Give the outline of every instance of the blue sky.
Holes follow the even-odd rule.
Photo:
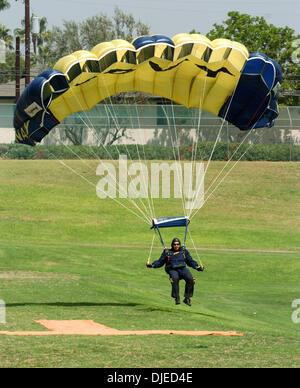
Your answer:
[[[45,16],[48,20],[48,29],[54,25],[62,26],[63,20],[73,20],[79,22],[96,14],[104,13],[112,17],[115,6],[128,13],[132,13],[134,17],[149,25],[151,33],[163,34],[170,37],[182,32],[188,32],[193,29],[205,34],[212,28],[214,23],[220,23],[226,19],[229,11],[234,10],[254,16],[263,16],[267,21],[278,27],[288,26],[294,29],[300,35],[300,0],[254,0],[250,1],[238,0],[153,0],[149,1],[139,0],[30,0],[31,11],[41,17]],[[12,30],[20,26],[21,20],[24,16],[24,6],[21,1],[16,2],[11,0],[11,9],[0,12],[0,22]]]

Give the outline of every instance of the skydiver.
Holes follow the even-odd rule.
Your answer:
[[[185,292],[183,301],[186,305],[191,306],[191,297],[193,296],[194,288],[194,280],[190,271],[186,266],[187,265],[199,271],[204,271],[204,266],[199,264],[193,260],[189,252],[185,248],[181,246],[181,241],[177,238],[173,238],[171,245],[171,249],[167,249],[163,251],[159,259],[152,263],[148,263],[145,265],[149,268],[159,268],[165,265],[165,270],[169,276],[172,287],[172,291],[171,295],[175,300],[176,305],[180,304],[179,287],[179,280],[184,279],[185,281]]]

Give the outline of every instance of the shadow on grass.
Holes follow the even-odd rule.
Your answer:
[[[138,310],[142,310],[146,312],[162,312],[176,314],[186,313],[191,314],[195,314],[210,318],[219,318],[218,316],[197,311],[195,311],[191,308],[187,309],[187,308],[182,309],[174,306],[166,307],[162,307],[137,303],[128,302],[124,303],[120,302],[70,302],[17,302],[15,303],[7,303],[6,308],[22,307],[29,306],[38,306],[61,307],[138,307]]]
[[[90,307],[97,306],[95,307],[104,306],[115,307],[113,306],[121,307],[125,306],[126,307],[134,307],[140,305],[136,303],[123,303],[109,302],[105,303],[87,302],[73,302],[75,303],[69,302],[40,302],[42,303],[34,302],[23,302],[21,303],[8,303],[7,302],[6,307],[13,307],[34,306],[46,306],[67,307]]]
[[[217,318],[217,315],[214,315],[201,312],[193,310],[193,308],[187,308],[183,305],[182,304],[183,309],[179,306],[162,307],[140,304],[139,310],[143,310],[147,312],[156,312],[154,311],[164,312],[177,313],[179,314],[184,313],[191,314],[195,314],[211,318]]]

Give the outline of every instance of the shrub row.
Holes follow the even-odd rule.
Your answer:
[[[24,145],[15,144],[7,145],[0,145],[0,158],[13,159],[118,159],[120,155],[127,155],[128,159],[169,160],[179,159],[182,160],[190,160],[194,155],[197,160],[208,160],[210,156],[212,160],[236,160],[259,161],[300,161],[300,146],[286,144],[278,145],[267,145],[255,144],[257,145],[219,143],[214,147],[214,143],[198,143],[197,146],[183,146],[178,149],[176,148],[152,145],[141,146],[129,145],[110,146],[105,148],[101,146],[41,146],[32,147]],[[213,148],[214,150],[212,157],[211,155]]]

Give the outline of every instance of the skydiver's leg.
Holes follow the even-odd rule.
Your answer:
[[[186,282],[185,287],[185,292],[184,297],[189,299],[193,296],[194,290],[194,280],[192,275],[188,268],[185,268],[181,270],[181,275],[182,277],[185,281]]]
[[[175,270],[169,270],[168,272],[170,277],[170,281],[172,286],[172,290],[171,295],[172,297],[179,301],[179,275],[177,271]]]

